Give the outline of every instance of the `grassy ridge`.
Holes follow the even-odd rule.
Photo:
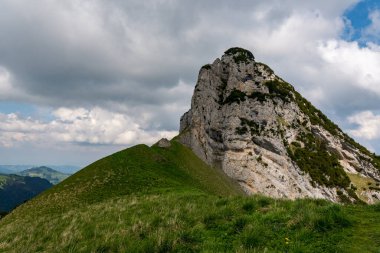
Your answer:
[[[250,197],[244,196],[237,186],[221,172],[206,165],[187,148],[172,140],[172,146],[166,149],[141,145],[121,151],[96,162],[29,202],[21,206],[0,221],[0,252],[375,252],[380,249],[380,206],[342,206],[319,200],[304,200],[290,201],[278,200],[257,196]]]
[[[171,192],[203,192],[222,196],[237,195],[243,194],[238,186],[220,171],[210,167],[204,163],[189,149],[174,140],[170,149],[164,149],[155,146],[151,148],[145,145],[138,145],[121,151],[97,161],[50,189],[20,208],[16,213],[21,213],[25,210],[29,211],[31,209],[36,212],[43,213],[50,211],[54,212],[72,208],[86,204],[96,203],[111,198],[133,194],[145,195]]]

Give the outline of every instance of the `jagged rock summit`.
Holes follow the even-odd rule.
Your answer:
[[[157,146],[163,148],[167,148],[171,146],[171,145],[170,141],[166,138],[164,138],[160,139],[157,143]]]
[[[226,174],[237,181],[247,194],[258,193],[277,198],[322,198],[337,202],[350,202],[363,201],[371,204],[380,200],[380,157],[370,152],[344,133],[320,111],[304,98],[289,84],[276,75],[267,65],[255,61],[253,54],[247,50],[240,48],[230,48],[221,58],[201,68],[192,99],[191,109],[181,117],[179,140],[194,151],[200,158],[210,165],[221,168]]]

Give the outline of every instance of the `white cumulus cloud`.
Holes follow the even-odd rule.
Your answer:
[[[341,80],[347,80],[344,87],[339,88],[346,89],[351,88],[348,86],[356,86],[378,94],[380,97],[380,53],[375,46],[369,45],[368,47],[360,48],[357,42],[348,42],[340,40],[329,40],[319,46],[319,51],[327,66],[326,67],[330,69],[330,73],[335,71],[336,75],[342,76]]]
[[[113,145],[123,145],[128,146],[139,143],[151,144],[163,137],[170,138],[174,137],[178,132],[176,131],[170,131],[146,130],[136,123],[137,120],[131,118],[126,115],[109,111],[98,107],[89,110],[82,108],[59,108],[52,113],[56,118],[48,122],[43,122],[30,118],[23,118],[15,114],[0,114],[0,144],[4,146],[11,146],[21,142],[36,142],[49,144],[50,142],[57,143],[102,144]]]
[[[371,22],[371,24],[363,30],[362,34],[363,40],[367,40],[372,41],[370,40],[375,39],[375,41],[379,41],[380,39],[380,10],[377,9],[370,12],[368,17]]]
[[[353,136],[366,139],[368,140],[372,140],[379,139],[380,137],[380,115],[377,115],[370,111],[364,111],[353,115],[348,118],[349,122],[358,125],[358,128],[349,131]]]

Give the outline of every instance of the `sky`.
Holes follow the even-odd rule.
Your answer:
[[[280,76],[291,84],[351,136],[374,152],[380,153],[380,5],[378,1],[336,0],[307,1],[301,0],[242,0],[236,1],[218,0],[146,0],[41,0],[37,1],[19,0],[0,0],[0,164],[67,164],[84,166],[116,151],[141,143],[150,145],[163,137],[170,138],[178,134],[180,116],[190,108],[190,102],[200,67],[222,56],[226,49],[237,46],[250,50],[258,61],[266,63]]]

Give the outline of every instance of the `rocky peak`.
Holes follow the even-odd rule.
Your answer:
[[[170,141],[168,139],[164,138],[160,139],[156,144],[158,147],[165,148],[169,148],[171,145]]]
[[[362,201],[373,203],[380,199],[379,183],[380,179],[380,159],[358,144],[345,134],[321,112],[305,99],[289,84],[276,75],[267,65],[255,61],[253,54],[247,50],[235,47],[227,50],[221,58],[201,68],[192,99],[191,109],[182,116],[180,127],[180,141],[188,146],[202,159],[209,164],[221,168],[228,175],[237,181],[248,194],[259,193],[273,197],[296,198],[304,197],[323,198],[338,202],[347,202]]]

